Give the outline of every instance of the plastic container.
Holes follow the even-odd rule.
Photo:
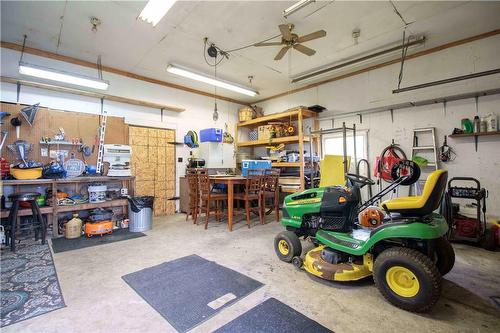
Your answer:
[[[473,132],[475,133],[479,133],[480,131],[480,124],[481,122],[479,116],[475,116],[473,122]]]
[[[223,132],[223,130],[218,128],[206,128],[208,129],[204,129],[200,130],[200,142],[222,142]]]
[[[248,170],[263,169],[271,169],[272,166],[271,161],[267,160],[243,160],[242,163],[242,174],[245,178],[248,174]]]
[[[142,197],[129,197],[128,216],[129,222],[128,224],[130,232],[141,232],[153,229],[152,228],[152,215],[153,209],[154,197],[150,196],[144,196]]]
[[[105,202],[106,196],[107,186],[105,185],[89,185],[88,188],[89,199],[89,203],[100,203]]]
[[[42,175],[42,168],[29,168],[25,169],[17,168],[12,168],[11,167],[10,172],[13,177],[18,180],[31,180],[40,178]]]
[[[484,117],[484,119],[486,123],[486,129],[489,133],[490,132],[498,131],[498,122],[497,117],[495,114],[491,114],[491,113]]]

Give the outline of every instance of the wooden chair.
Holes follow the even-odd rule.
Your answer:
[[[264,215],[269,215],[274,209],[275,213],[276,221],[279,222],[280,215],[279,206],[279,201],[280,197],[279,192],[279,181],[280,169],[266,169],[264,172],[262,188],[262,203],[261,207]],[[267,207],[270,210],[266,211]]]
[[[198,175],[200,196],[201,198],[201,211],[205,211],[206,219],[205,225],[205,229],[207,229],[210,215],[210,212],[213,211],[216,219],[220,222],[223,215],[222,208],[223,210],[222,202],[228,200],[227,194],[219,193],[212,193],[211,183],[209,177],[208,173],[199,173]],[[211,203],[214,203],[213,207],[212,207]]]
[[[263,224],[264,223],[263,216],[263,210],[261,209],[262,199],[262,188],[263,174],[262,170],[249,170],[246,179],[244,191],[240,193],[236,193],[234,196],[235,199],[245,201],[245,206],[246,222],[249,229],[250,227],[250,211],[258,214],[260,223]],[[251,207],[251,202],[258,201],[258,206],[255,208]]]
[[[200,199],[198,175],[197,169],[193,168],[188,168],[186,171],[186,176],[188,180],[189,190],[189,210],[186,216],[186,222],[190,216],[192,216],[193,224],[197,224],[197,218],[200,206]]]

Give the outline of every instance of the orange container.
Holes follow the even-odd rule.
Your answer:
[[[94,235],[96,235],[111,234],[113,230],[113,222],[111,221],[102,221],[98,222],[87,222],[85,225],[85,233],[87,237],[91,237]]]

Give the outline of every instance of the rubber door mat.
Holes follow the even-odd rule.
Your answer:
[[[247,276],[196,255],[190,255],[136,272],[128,274],[122,277],[139,295],[157,311],[179,332],[185,332],[205,321],[216,314],[224,308],[244,297],[264,285],[263,284]]]
[[[217,330],[213,333],[231,333],[235,332],[242,333],[295,333],[331,333],[332,331],[276,299],[270,298],[240,316]]]

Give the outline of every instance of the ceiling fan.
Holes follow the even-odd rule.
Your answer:
[[[282,59],[289,49],[293,48],[300,52],[309,56],[315,55],[316,51],[312,49],[301,44],[302,43],[316,39],[326,36],[326,30],[319,30],[315,32],[305,35],[299,36],[291,31],[295,28],[293,24],[282,24],[278,26],[282,36],[281,42],[263,42],[254,44],[254,46],[260,47],[261,46],[274,46],[283,45],[282,49],[278,53],[273,60],[278,60]]]

